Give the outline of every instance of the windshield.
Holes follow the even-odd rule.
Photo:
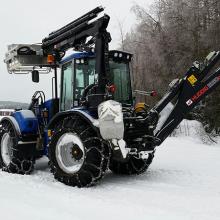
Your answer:
[[[118,101],[122,103],[131,103],[132,98],[130,97],[132,96],[131,91],[131,84],[129,67],[129,63],[123,62],[119,62],[111,61],[109,62],[110,68],[110,83],[115,85],[116,86],[116,90],[114,94],[114,100]],[[74,100],[79,100],[82,96],[84,90],[88,85],[95,84],[98,82],[98,76],[95,72],[95,61],[94,57],[89,59],[85,59],[77,60],[75,62],[75,81],[74,96]]]
[[[74,66],[71,61],[63,65],[62,69],[61,82],[62,82],[61,86],[61,90],[60,107],[61,111],[67,110],[78,106],[84,90],[89,85],[98,83],[98,74],[95,73],[95,58],[86,58],[84,59],[78,59],[74,60]],[[130,75],[129,66],[129,62],[118,62],[110,60],[109,64],[110,66],[110,84],[115,84],[116,90],[113,95],[113,99],[123,104],[132,104],[132,96]]]

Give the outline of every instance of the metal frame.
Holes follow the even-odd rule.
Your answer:
[[[181,122],[192,109],[203,99],[208,95],[216,88],[220,85],[220,67],[212,72],[213,69],[217,63],[220,59],[220,51],[217,52],[213,52],[208,55],[204,63],[200,66],[194,65],[186,72],[185,76],[181,79],[176,80],[172,83],[168,92],[164,96],[147,114],[145,118],[126,118],[125,120],[134,122],[139,125],[133,130],[137,133],[137,136],[144,135],[144,130],[149,131],[149,127],[153,127],[154,131],[158,122],[159,115],[162,110],[167,106],[167,104],[173,101],[175,102],[174,107],[170,113],[166,120],[162,125],[161,128],[149,137],[149,141],[146,147],[149,148],[157,146],[161,144],[173,131]]]

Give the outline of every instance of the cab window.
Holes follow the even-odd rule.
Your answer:
[[[124,62],[120,62],[110,61],[110,73],[111,83],[115,85],[116,86],[116,90],[114,94],[114,100],[115,100],[122,103],[130,104],[132,100],[132,96],[131,83],[129,67],[129,63]]]
[[[95,59],[77,59],[75,62],[75,83],[74,96],[74,100],[79,100],[82,96],[84,89],[89,85],[97,83],[98,76],[95,72]]]
[[[61,98],[60,105],[61,111],[67,110],[72,108],[73,98],[73,77],[72,66],[72,62],[70,62],[68,63],[63,65],[62,70],[61,83],[62,81],[61,90]]]

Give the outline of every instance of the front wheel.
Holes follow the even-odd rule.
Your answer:
[[[93,185],[104,176],[105,172],[108,168],[110,156],[110,149],[108,144],[98,137],[96,133],[91,126],[84,120],[78,116],[70,116],[72,117],[67,117],[60,121],[55,129],[55,133],[52,137],[49,147],[49,164],[52,172],[57,180],[71,186],[86,187]]]

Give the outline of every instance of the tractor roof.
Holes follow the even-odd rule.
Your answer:
[[[67,56],[62,59],[61,64],[68,62],[74,59],[86,58],[90,57],[94,57],[96,55],[92,52],[76,52],[72,53],[73,54]],[[132,54],[131,54],[127,52],[116,50],[113,50],[109,51],[109,56],[112,58],[114,58],[118,60],[118,59],[126,61],[130,61],[132,57]]]
[[[78,59],[88,57],[94,57],[94,53],[92,52],[76,52],[72,54],[65,57],[61,60],[61,64],[68,62],[74,59]]]

